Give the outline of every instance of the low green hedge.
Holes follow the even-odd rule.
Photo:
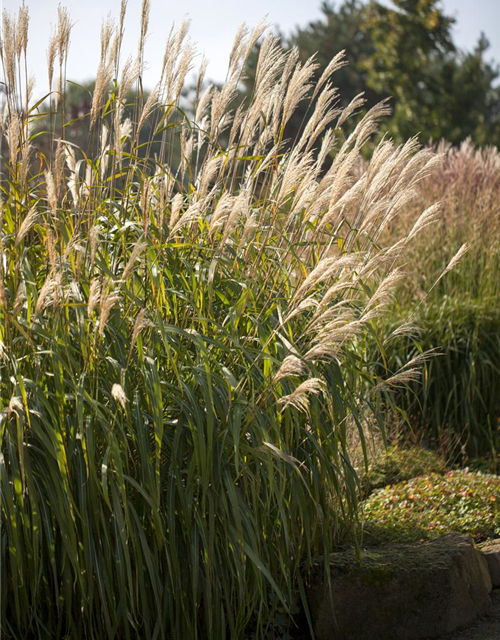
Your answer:
[[[401,448],[397,446],[390,447],[370,465],[367,473],[361,475],[360,481],[363,496],[366,497],[376,489],[402,482],[416,477],[433,473],[444,474],[447,470],[446,463],[439,455],[434,452],[418,446],[407,448]]]

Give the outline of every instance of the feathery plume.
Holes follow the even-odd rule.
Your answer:
[[[337,129],[341,128],[344,123],[360,108],[366,103],[366,99],[364,97],[364,93],[360,93],[354,97],[351,101],[342,111],[338,119],[336,126]]]
[[[233,42],[232,48],[229,57],[229,66],[230,70],[235,64],[237,64],[241,56],[242,50],[242,46],[245,45],[245,41],[248,35],[249,31],[247,24],[244,21],[238,28],[234,37]]]
[[[27,184],[28,179],[28,175],[30,168],[31,164],[31,160],[33,153],[33,147],[29,139],[29,131],[25,134],[25,138],[21,145],[21,161],[19,167],[19,175],[20,179],[23,184]],[[28,128],[28,123],[25,123],[25,127]]]
[[[122,409],[125,410],[126,408],[126,404],[128,401],[122,386],[118,383],[114,383],[111,390],[111,394],[113,398],[117,403],[121,405]]]
[[[87,314],[89,319],[91,318],[94,310],[100,299],[101,287],[100,283],[98,279],[93,279],[90,285],[88,302],[87,309]]]
[[[107,170],[109,163],[109,153],[110,147],[108,143],[109,137],[109,128],[104,122],[101,127],[99,144],[100,152],[100,164],[99,169],[101,181],[104,181]]]
[[[140,72],[142,75],[142,70],[144,50],[145,42],[147,34],[149,22],[150,10],[150,0],[143,0],[142,3],[141,12],[140,33],[138,49],[138,53],[137,57],[140,62]]]
[[[47,197],[48,202],[53,215],[57,214],[56,213],[57,207],[57,197],[55,181],[51,171],[49,169],[45,174],[46,181]]]
[[[78,205],[79,201],[78,184],[78,180],[77,165],[75,155],[73,149],[67,142],[64,146],[64,150],[66,163],[69,170],[70,175],[67,184],[72,196],[74,204]]]
[[[18,57],[22,52],[26,57],[27,51],[28,38],[29,24],[29,13],[28,8],[23,1],[18,13],[17,32],[16,45],[18,49]]]
[[[302,65],[298,63],[291,77],[285,97],[283,106],[282,127],[286,124],[302,99],[304,99],[312,86],[311,80],[318,66],[314,61],[314,55]]]
[[[317,378],[310,378],[299,385],[291,394],[282,397],[278,399],[277,403],[282,406],[281,411],[283,411],[288,408],[292,407],[309,416],[309,394],[319,395],[326,387],[324,380]]]
[[[131,273],[135,263],[140,254],[147,248],[147,242],[141,242],[136,244],[125,267],[122,275],[121,282],[125,282]]]
[[[106,93],[110,85],[113,75],[113,69],[112,65],[101,61],[98,68],[91,107],[90,120],[91,127],[93,127],[96,122]]]
[[[468,243],[464,243],[459,249],[449,262],[448,264],[439,277],[435,282],[429,291],[435,288],[435,287],[441,280],[446,274],[453,270],[462,258],[469,250],[470,247]]]
[[[147,120],[150,116],[157,104],[158,104],[161,90],[161,85],[157,84],[154,89],[150,93],[142,110],[141,116],[137,128],[137,133],[139,133],[142,128]]]
[[[172,200],[171,205],[170,218],[169,223],[171,230],[175,227],[181,212],[182,205],[184,200],[182,193],[177,193]]]
[[[114,37],[109,48],[108,57],[110,63],[114,70],[114,77],[117,78],[118,77],[120,58],[121,48],[123,39],[124,31],[116,28],[116,25],[114,25]]]
[[[205,199],[194,203],[177,219],[179,212],[174,210],[174,202],[177,197],[176,195],[172,204],[171,224],[172,225],[172,219],[177,220],[171,228],[169,236],[170,238],[181,228],[190,224],[199,218],[204,211]],[[178,200],[175,204],[178,206],[179,202]],[[182,195],[180,201],[182,203]],[[176,214],[174,218],[174,213]]]
[[[294,376],[299,376],[304,375],[308,373],[308,369],[304,362],[298,357],[294,355],[288,355],[284,360],[275,376],[274,375],[273,381],[276,382],[283,378]]]
[[[15,241],[15,246],[18,246],[23,239],[34,225],[38,217],[39,213],[37,209],[35,204],[33,207],[31,207],[18,230]]]
[[[405,243],[408,243],[424,229],[430,225],[435,223],[439,219],[441,211],[441,203],[435,203],[423,211],[415,223],[405,239]]]
[[[400,268],[397,268],[392,271],[384,278],[370,298],[365,307],[363,314],[363,316],[372,308],[377,305],[387,305],[393,298],[396,286],[402,279],[404,275]]]
[[[101,229],[100,225],[93,225],[89,232],[90,248],[90,262],[92,266],[94,262],[99,242],[99,237]]]
[[[196,53],[196,48],[189,40],[184,47],[182,53],[179,63],[176,75],[176,86],[174,90],[174,97],[175,101],[179,100],[183,86],[185,82],[186,76],[192,68],[192,63]]]
[[[61,272],[54,275],[52,271],[48,275],[39,293],[35,310],[35,314],[38,315],[47,307],[51,305],[57,305],[60,300]]]
[[[56,267],[56,257],[55,240],[53,231],[51,227],[46,223],[45,227],[46,229],[46,236],[47,252],[50,264],[53,271],[55,271]]]
[[[152,322],[148,320],[147,315],[147,309],[141,309],[136,318],[134,325],[129,353],[129,357],[133,350],[139,336],[141,332],[144,328],[154,326]]]
[[[71,29],[71,24],[70,15],[68,9],[60,5],[58,7],[58,18],[57,41],[57,45],[59,56],[60,66],[63,67],[66,62],[69,50],[69,45]]]
[[[2,64],[4,71],[7,85],[10,92],[14,92],[16,85],[16,70],[17,34],[15,19],[4,9],[2,19],[2,38],[0,43],[1,49]]]
[[[140,71],[139,63],[133,60],[129,57],[124,64],[122,69],[118,91],[118,101],[121,105],[126,99],[127,95],[130,91],[135,81],[138,79]]]
[[[119,138],[121,142],[125,139],[127,139],[131,138],[132,134],[132,122],[130,118],[126,118],[121,124],[120,122],[119,131]]]
[[[47,66],[48,70],[49,88],[52,92],[55,61],[57,55],[57,49],[58,43],[57,34],[53,33],[50,38],[47,53]]]
[[[10,110],[8,128],[8,136],[7,138],[10,155],[10,161],[13,166],[16,164],[17,157],[21,143],[21,120],[18,113]]]
[[[14,302],[12,313],[14,317],[17,317],[23,307],[26,300],[26,286],[24,281],[22,280],[19,284]]]
[[[195,114],[198,108],[200,97],[201,91],[208,66],[208,59],[203,54],[201,63],[199,68],[195,93],[194,108]]]
[[[213,95],[214,89],[213,84],[209,84],[202,94],[196,109],[195,118],[195,122],[199,124],[205,115]]]
[[[103,21],[101,26],[100,45],[100,62],[105,65],[108,58],[108,53],[110,45],[111,40],[115,29],[115,26],[110,14],[108,14],[107,18]]]
[[[14,413],[18,415],[18,416],[23,413],[24,409],[23,405],[22,400],[19,396],[12,396],[9,401],[7,413],[8,417]]]
[[[327,81],[336,71],[345,66],[349,64],[345,56],[347,51],[343,50],[334,56],[334,57],[327,66],[320,77],[315,87],[314,91],[312,95],[313,100],[318,94],[323,86]]]
[[[411,322],[407,321],[400,325],[390,333],[384,341],[384,345],[388,344],[394,340],[405,337],[415,338],[422,334],[423,329],[415,324]]]
[[[119,32],[122,33],[124,32],[124,24],[126,13],[127,8],[128,0],[121,0],[120,12],[119,27]]]
[[[468,243],[464,243],[450,261],[445,270],[442,275],[444,275],[453,269],[458,263],[461,259],[468,251],[470,247]]]
[[[101,290],[100,301],[100,309],[99,336],[103,337],[102,336],[105,328],[109,319],[110,314],[112,309],[119,300],[119,293],[110,289],[103,293],[104,286]]]
[[[30,110],[29,109],[29,103],[31,102],[33,95],[34,89],[36,85],[36,79],[34,75],[30,73],[28,80],[26,90],[26,111]]]

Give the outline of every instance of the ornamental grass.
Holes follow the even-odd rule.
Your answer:
[[[376,327],[404,273],[395,266],[434,212],[424,211],[404,238],[384,243],[384,231],[416,193],[419,184],[441,160],[414,140],[400,147],[385,139],[374,149],[367,172],[360,178],[354,168],[388,106],[380,103],[360,115],[361,95],[341,110],[332,74],[345,63],[341,52],[318,80],[314,58],[300,64],[296,50],[285,52],[262,24],[252,31],[243,26],[236,35],[225,84],[218,88],[205,82],[203,60],[193,92],[193,109],[186,110],[182,96],[196,57],[185,23],[168,35],[159,82],[149,94],[141,90],[150,2],[143,3],[138,52],[123,62],[122,49],[126,1],[116,24],[106,19],[101,32],[101,57],[89,111],[72,121],[66,113],[65,93],[71,22],[68,12],[59,7],[59,22],[48,48],[49,97],[33,98],[33,83],[25,74],[29,16],[24,4],[16,17],[4,12],[1,57],[7,86],[2,121],[0,308],[1,542],[2,632],[11,638],[135,639],[268,637],[275,611],[289,611],[296,592],[306,605],[304,582],[314,557],[327,555],[342,536],[354,537],[358,515],[358,480],[350,462],[347,434],[354,424],[362,436],[367,415],[376,413],[380,389],[411,379],[418,369],[418,359],[381,378],[374,360],[362,347],[368,335],[376,337],[382,359],[385,339]],[[246,58],[262,37],[255,87],[249,102],[232,111]],[[303,100],[312,103],[301,137],[289,145],[284,135],[286,123]],[[83,126],[89,131],[84,148],[72,143],[71,128]],[[344,120],[357,114],[358,121],[349,137],[342,134]],[[394,336],[407,332],[403,322]]]

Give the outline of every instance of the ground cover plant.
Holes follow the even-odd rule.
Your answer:
[[[384,233],[441,158],[412,140],[399,148],[386,139],[379,144],[363,177],[356,172],[363,147],[388,109],[384,102],[367,110],[348,137],[341,135],[344,121],[363,106],[360,95],[340,110],[332,75],[344,62],[340,53],[314,85],[315,60],[300,64],[296,50],[284,52],[262,24],[250,33],[244,26],[236,36],[226,83],[220,90],[204,83],[205,62],[201,64],[192,115],[182,109],[181,94],[195,54],[185,23],[168,37],[160,82],[147,97],[140,93],[149,4],[144,1],[137,58],[120,62],[126,2],[116,25],[106,20],[101,31],[101,58],[89,112],[81,116],[90,126],[85,150],[71,143],[71,121],[65,116],[65,72],[71,27],[69,14],[60,7],[58,27],[48,48],[49,106],[32,98],[32,83],[24,75],[29,16],[23,5],[16,17],[4,13],[1,58],[8,89],[3,119],[0,291],[2,554],[2,632],[13,638],[240,638],[250,629],[254,638],[265,638],[276,611],[289,611],[297,592],[304,602],[304,578],[315,556],[326,557],[340,537],[354,537],[358,512],[358,488],[348,449],[348,430],[355,424],[362,442],[364,419],[376,411],[380,390],[413,378],[419,358],[381,376],[378,364],[389,336],[378,322],[403,274],[396,266],[418,233],[436,216],[433,206],[416,218],[407,235],[386,243]],[[234,112],[230,110],[246,59],[258,39],[263,36],[252,100]],[[282,133],[299,102],[315,99],[302,136],[289,148]],[[380,355],[364,350],[368,335],[375,339]],[[147,144],[140,140],[146,123],[153,133]],[[137,101],[129,106],[125,100],[135,85]],[[50,124],[45,132],[36,131],[39,119]],[[407,334],[402,322],[392,338]]]
[[[463,533],[471,535],[477,542],[500,536],[500,477],[466,470],[448,471],[445,475],[433,474],[422,476],[377,490],[364,502],[363,509],[365,520],[365,543],[386,543],[392,541],[416,541],[430,539],[449,533]]]

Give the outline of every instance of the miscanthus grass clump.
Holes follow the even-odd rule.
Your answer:
[[[452,462],[465,463],[484,456],[489,457],[493,470],[500,451],[500,381],[498,365],[500,358],[500,168],[500,151],[494,147],[475,149],[469,139],[456,149],[441,141],[436,150],[444,153],[442,165],[418,185],[417,198],[407,204],[399,216],[387,229],[387,242],[395,242],[406,236],[422,206],[429,207],[440,199],[439,217],[412,242],[404,259],[409,277],[399,285],[392,312],[382,319],[387,333],[410,315],[421,331],[416,340],[412,337],[392,343],[386,351],[388,369],[424,350],[433,350],[438,355],[426,363],[419,381],[395,392],[395,401],[408,417],[408,425],[401,429],[402,435],[438,449]],[[469,248],[457,268],[444,279],[440,275],[465,242]]]
[[[358,494],[346,434],[354,424],[362,433],[367,411],[375,409],[378,389],[411,378],[418,363],[405,364],[387,380],[379,379],[360,345],[375,326],[403,272],[394,268],[409,242],[434,217],[434,209],[424,212],[405,237],[388,246],[378,240],[440,158],[411,141],[399,148],[386,139],[375,149],[368,169],[360,179],[353,168],[387,106],[381,103],[367,111],[347,138],[342,135],[341,124],[363,105],[360,95],[341,110],[331,76],[345,61],[340,53],[317,81],[315,60],[299,63],[297,51],[284,52],[262,25],[250,32],[243,26],[236,36],[225,85],[219,89],[204,82],[205,62],[201,64],[190,117],[181,107],[181,93],[195,56],[185,23],[168,37],[159,84],[146,96],[140,92],[149,5],[144,5],[137,57],[120,62],[126,2],[117,25],[106,20],[101,31],[101,55],[90,112],[81,117],[89,127],[88,145],[80,149],[69,141],[72,125],[65,117],[65,76],[71,21],[63,8],[48,51],[50,105],[32,101],[32,82],[24,77],[28,16],[24,5],[16,18],[4,13],[1,55],[8,90],[3,115],[0,293],[2,554],[2,631],[12,638],[242,638],[246,632],[265,638],[276,610],[288,610],[296,592],[305,603],[305,577],[314,557],[327,555],[339,537],[355,533]],[[249,103],[231,111],[246,58],[263,34],[254,92]],[[285,125],[303,99],[313,103],[302,136],[290,146],[284,137]],[[146,123],[153,133],[146,144],[140,138]],[[47,132],[36,131],[39,117],[49,122]],[[133,87],[139,87],[133,106],[126,102]],[[378,338],[382,357],[385,335]]]

